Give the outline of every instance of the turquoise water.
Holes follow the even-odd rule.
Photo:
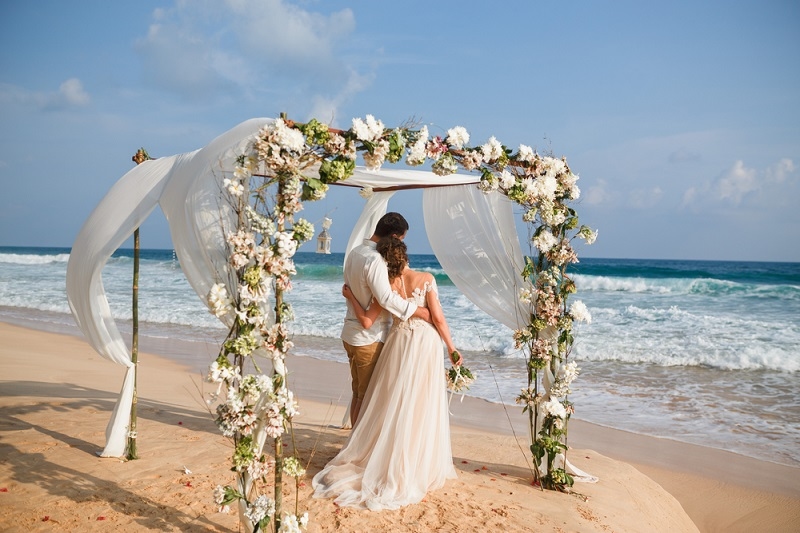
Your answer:
[[[800,464],[800,379],[800,264],[584,258],[572,269],[579,291],[577,298],[585,302],[593,316],[593,323],[579,325],[573,356],[582,369],[571,396],[578,418],[608,426],[710,446],[786,464]],[[513,350],[510,331],[480,311],[454,287],[432,255],[412,255],[411,267],[432,272],[437,277],[441,300],[455,340],[479,378],[469,394],[509,404],[525,384],[523,356]],[[69,248],[0,248],[0,320],[26,319],[45,329],[72,325],[64,287]],[[225,332],[187,283],[171,250],[143,250],[140,272],[140,330],[145,336],[220,341]],[[346,361],[338,337],[345,306],[340,294],[343,254],[321,255],[301,252],[295,256],[298,272],[290,297],[297,319],[293,326],[297,353],[321,359]],[[102,274],[114,317],[123,322],[130,319],[131,251],[122,250],[113,256]],[[211,361],[196,361],[199,369]]]

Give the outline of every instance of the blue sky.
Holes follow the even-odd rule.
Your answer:
[[[285,113],[300,121],[312,116],[348,128],[351,118],[372,114],[391,127],[415,118],[436,134],[458,125],[468,128],[472,144],[482,144],[491,134],[512,148],[521,143],[568,158],[583,193],[577,207],[582,222],[600,230],[597,243],[579,252],[591,257],[800,261],[800,4],[794,1],[556,2],[370,2],[250,0],[140,1],[135,2],[6,0],[0,4],[0,246],[70,246],[86,217],[119,177],[132,168],[131,156],[142,145],[155,157],[194,150],[243,120]],[[305,213],[312,222],[331,214],[334,251],[341,250],[364,201],[350,189],[338,189]],[[413,226],[408,241],[413,252],[428,253],[417,192],[398,194],[389,207],[404,213]],[[171,248],[166,222],[158,211],[142,228],[142,243],[148,248]]]

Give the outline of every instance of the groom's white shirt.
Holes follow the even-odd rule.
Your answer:
[[[353,346],[363,346],[384,340],[391,324],[391,314],[405,320],[411,317],[417,309],[417,305],[393,292],[389,283],[387,266],[383,258],[376,250],[376,242],[366,238],[362,244],[354,248],[348,255],[344,268],[344,280],[363,307],[368,308],[373,297],[385,310],[369,329],[363,329],[349,303],[341,335],[342,340]]]

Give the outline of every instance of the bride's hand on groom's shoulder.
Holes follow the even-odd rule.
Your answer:
[[[352,295],[352,291],[351,290],[347,284],[343,284],[341,293],[343,297],[348,298]]]

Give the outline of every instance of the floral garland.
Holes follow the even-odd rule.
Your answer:
[[[218,428],[233,441],[232,469],[236,475],[235,486],[217,486],[213,496],[222,511],[235,503],[247,531],[265,530],[271,523],[274,531],[299,531],[307,526],[308,513],[299,514],[299,483],[305,472],[293,443],[292,420],[299,408],[286,383],[286,356],[293,346],[288,325],[293,319],[291,305],[285,300],[296,272],[292,259],[299,245],[314,237],[314,225],[296,216],[303,208],[303,202],[323,199],[330,184],[347,179],[354,171],[359,153],[370,170],[402,160],[415,167],[431,161],[433,173],[447,176],[461,170],[481,173],[480,189],[500,192],[527,209],[522,218],[536,229],[532,241],[539,253],[535,260],[526,259],[521,300],[530,306],[530,324],[514,333],[515,344],[527,352],[528,389],[518,398],[531,413],[532,452],[539,462],[546,458],[543,487],[562,488],[571,484],[571,478],[553,463],[557,454],[566,448],[566,423],[573,406],[565,399],[578,368],[566,361],[573,341],[571,332],[572,320],[588,319],[588,312],[579,301],[566,310],[566,299],[576,288],[565,273],[566,265],[578,261],[569,241],[576,236],[592,242],[597,234],[584,225],[577,230],[577,214],[565,204],[578,198],[577,178],[563,160],[541,156],[525,145],[514,154],[493,137],[479,147],[468,147],[469,135],[463,127],[448,129],[446,138],[431,137],[426,127],[389,129],[369,114],[365,120],[354,118],[350,130],[334,130],[315,120],[302,124],[280,118],[265,126],[222,178],[221,194],[236,216],[235,227],[223,227],[229,254],[229,270],[207,293],[210,312],[232,325],[216,360],[211,364],[207,379],[219,385],[211,400],[221,400],[216,409]],[[282,474],[295,478],[295,513],[283,513]],[[293,450],[284,458],[283,437],[289,432]],[[274,498],[265,495],[270,471],[274,477]],[[453,376],[459,387],[468,386],[468,375]],[[267,437],[273,440],[274,453],[271,460],[265,450]],[[264,360],[271,362],[272,373],[264,373],[259,364]]]

